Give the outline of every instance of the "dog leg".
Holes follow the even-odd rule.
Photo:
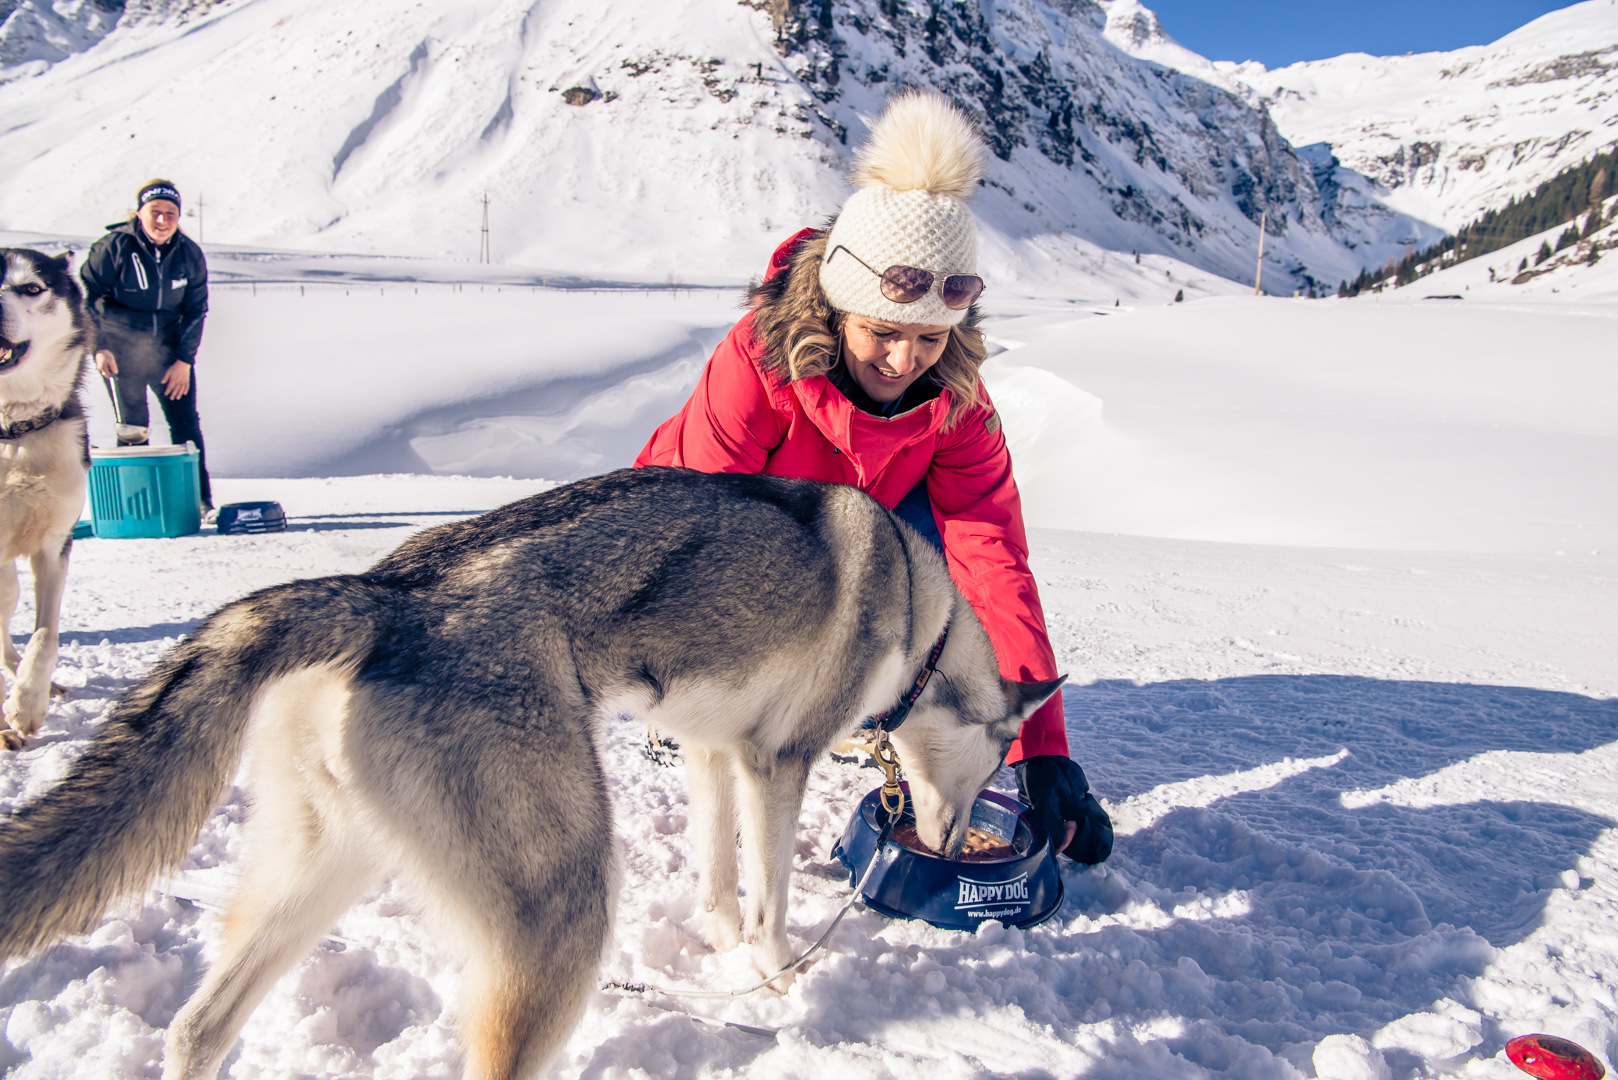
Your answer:
[[[0,624],[0,636],[3,640],[3,645],[0,649],[0,660],[3,664],[5,674],[15,681],[21,660],[10,632],[10,622],[15,612],[19,596],[19,584],[15,560],[5,560],[0,566],[0,614],[4,617]],[[20,750],[24,744],[24,735],[10,727],[9,720],[0,718],[0,744],[7,750]],[[0,677],[0,694],[5,693],[5,679]]]
[[[497,909],[486,914],[507,921],[467,967],[468,1005],[460,1030],[465,1059],[464,1080],[515,1080],[538,1076],[572,1032],[597,981],[601,955],[610,931],[610,917],[600,906],[583,919],[568,918],[559,912],[530,926],[520,922],[553,901],[555,897],[531,897],[525,911]]]
[[[41,566],[38,561],[32,561],[36,598],[36,630],[42,626],[49,626],[52,663],[44,672],[48,698],[66,698],[69,690],[50,680],[58,655],[61,607],[71,556],[71,547],[68,543],[49,557],[49,563],[44,569],[48,579],[48,589],[42,589]],[[41,613],[49,613],[48,621],[40,618]],[[41,705],[41,717],[47,707],[49,703]]]
[[[732,949],[741,942],[741,913],[738,897],[737,825],[734,796],[736,780],[730,752],[693,748],[685,749],[690,801],[689,830],[700,875],[699,898],[706,913],[706,928],[710,946],[721,951]]]
[[[65,587],[68,559],[65,552],[45,550],[33,553],[30,558],[34,581],[36,616],[36,628],[17,666],[16,679],[6,699],[3,712],[5,720],[14,733],[26,738],[34,734],[44,719],[52,687],[51,677],[57,660],[61,600]]]
[[[0,614],[3,618],[6,631],[3,636],[3,663],[5,672],[14,679],[21,659],[9,630],[11,620],[15,613],[20,593],[19,582],[15,560],[5,560],[0,569]]]
[[[807,782],[809,762],[801,759],[748,762],[744,756],[738,772],[738,800],[741,823],[743,868],[748,899],[743,924],[744,938],[751,943],[754,964],[763,975],[771,975],[793,959],[793,951],[785,926],[796,831]],[[784,993],[795,977],[787,974],[771,985]]]
[[[163,1080],[213,1080],[249,1015],[282,974],[302,958],[378,875],[368,858],[346,841],[349,829],[320,819],[312,807],[277,805],[272,793],[270,803],[255,806],[247,840],[252,861],[224,919],[225,931],[219,954],[201,985],[170,1023],[165,1046]]]
[[[616,901],[616,851],[604,781],[586,745],[542,757],[508,741],[456,776],[433,777],[412,793],[416,804],[435,807],[427,818],[377,817],[385,846],[396,847],[412,878],[429,892],[452,937],[471,946],[464,980],[467,1002],[461,1024],[465,1080],[516,1080],[537,1077],[566,1042],[596,987]],[[494,796],[469,802],[467,790],[493,790]],[[517,787],[506,787],[507,772],[521,778]]]
[[[0,627],[4,627],[4,632],[0,634],[0,661],[6,674],[15,680],[21,659],[9,630],[11,620],[15,613],[20,593],[18,577],[15,560],[6,560],[0,567]],[[56,698],[63,698],[69,695],[68,689],[52,682],[49,696]],[[0,693],[4,690],[3,682],[0,682]]]

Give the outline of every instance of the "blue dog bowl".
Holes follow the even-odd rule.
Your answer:
[[[890,918],[915,918],[944,929],[972,931],[989,919],[1020,928],[1034,927],[1052,916],[1062,904],[1063,888],[1047,833],[1040,819],[1015,799],[993,791],[982,791],[973,806],[969,825],[997,835],[1010,844],[1015,854],[1001,859],[952,860],[893,841],[886,845],[862,892],[865,905]],[[873,856],[885,816],[877,789],[863,798],[833,854],[851,873],[851,884],[857,884]],[[907,812],[901,822],[914,825],[914,818]]]

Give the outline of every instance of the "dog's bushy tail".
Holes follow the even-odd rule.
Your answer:
[[[59,785],[0,825],[0,959],[29,953],[65,934],[88,931],[113,902],[144,890],[156,876],[179,867],[239,764],[251,715],[265,685],[275,678],[317,663],[356,667],[375,641],[379,599],[353,577],[297,582],[262,591],[219,610],[113,706],[102,728]]]

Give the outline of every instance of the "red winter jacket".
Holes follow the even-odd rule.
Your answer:
[[[951,401],[950,391],[890,420],[860,411],[823,375],[781,385],[760,368],[764,345],[754,338],[752,313],[745,315],[716,349],[686,406],[658,428],[637,458],[634,466],[671,465],[711,472],[758,473],[854,485],[891,509],[925,477],[951,575],[984,624],[1006,677],[1025,681],[1055,678],[1057,672],[1034,579],[1028,566],[1025,530],[1005,438],[986,394],[948,433],[942,429]],[[1029,718],[1008,756],[1009,764],[1033,756],[1068,753],[1059,694]],[[790,265],[792,251],[808,230],[778,247],[765,278],[772,278]]]

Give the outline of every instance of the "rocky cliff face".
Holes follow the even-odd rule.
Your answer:
[[[1000,164],[991,179],[1005,191],[1023,185],[1032,226],[1071,229],[1109,246],[1165,251],[1236,277],[1248,274],[1260,221],[1289,258],[1284,268],[1298,284],[1326,274],[1310,263],[1342,263],[1342,240],[1355,247],[1368,239],[1322,195],[1314,167],[1297,154],[1264,110],[1212,72],[1185,72],[1125,50],[1168,40],[1153,14],[1132,1],[1016,0],[994,4],[882,0],[767,0],[777,45],[810,89],[829,128],[841,138],[893,86],[920,85],[938,88],[978,117]]]
[[[116,25],[124,8],[124,0],[21,0],[0,0],[0,79],[38,72],[48,65],[87,48],[97,42]]]

